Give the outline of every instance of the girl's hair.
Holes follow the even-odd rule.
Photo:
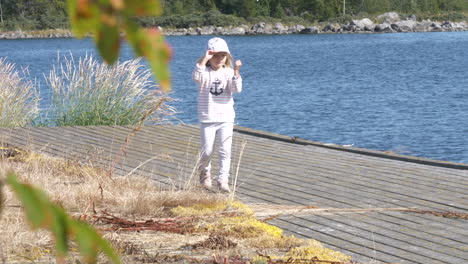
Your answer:
[[[232,63],[233,59],[230,53],[227,53],[225,64],[226,67],[232,68]],[[197,62],[198,64],[202,61],[204,57],[201,57]],[[205,66],[210,66],[210,65],[209,61],[208,61]]]

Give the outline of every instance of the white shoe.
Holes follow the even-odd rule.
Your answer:
[[[218,181],[217,183],[218,187],[221,192],[225,192],[229,193],[230,191],[230,190],[228,182],[222,182]]]
[[[203,171],[200,174],[200,183],[204,188],[209,189],[212,187],[212,183],[211,174],[209,172]]]

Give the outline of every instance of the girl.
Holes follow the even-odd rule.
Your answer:
[[[233,94],[241,92],[242,88],[242,81],[239,70],[242,65],[240,60],[235,61],[235,66],[232,70],[232,58],[226,42],[222,39],[217,37],[209,40],[205,54],[197,63],[192,76],[194,81],[199,84],[198,91],[198,117],[201,124],[201,155],[199,171],[201,185],[206,188],[212,188],[211,171],[211,158],[216,136],[218,136],[219,173],[216,179],[218,187],[222,192],[230,192],[228,181],[230,167],[233,126],[235,116],[234,107]]]

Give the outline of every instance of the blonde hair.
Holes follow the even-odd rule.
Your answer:
[[[233,63],[232,65],[233,59],[230,53],[227,53],[225,64],[224,66],[229,68],[233,68]],[[204,58],[205,57],[201,57],[197,62],[199,65],[201,62]],[[205,66],[210,66],[210,65],[209,61],[207,61]]]

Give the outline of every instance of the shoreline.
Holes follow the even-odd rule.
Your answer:
[[[416,16],[413,15],[401,20],[399,14],[393,12],[389,12],[381,15],[376,18],[377,22],[367,18],[356,20],[352,20],[344,24],[324,22],[317,25],[305,26],[300,24],[292,25],[284,25],[281,23],[270,23],[260,22],[253,25],[248,25],[221,27],[210,26],[183,28],[168,28],[156,27],[166,36],[175,36],[216,35],[276,35],[299,34],[362,34],[385,33],[435,32],[447,32],[468,31],[468,23],[465,21],[458,22],[446,21],[431,21],[429,20],[417,21]],[[0,32],[0,39],[26,39],[49,38],[70,38],[75,37],[69,29],[50,29],[48,30],[26,31],[21,30]]]

